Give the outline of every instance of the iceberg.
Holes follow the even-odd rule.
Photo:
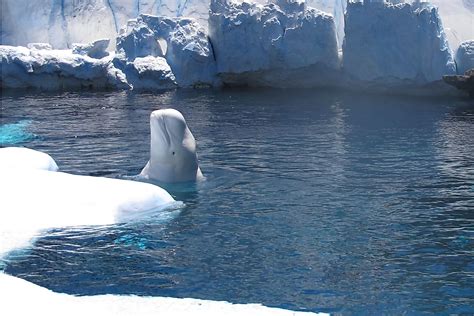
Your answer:
[[[308,81],[308,74],[310,79],[324,81],[326,73],[333,72],[338,69],[339,64],[335,26],[333,17],[320,11],[308,7],[302,2],[291,0],[281,0],[264,5],[246,2],[239,3],[222,0],[212,0],[210,9],[209,26],[209,35],[216,58],[217,73],[225,84],[243,84],[273,86],[285,86],[290,84],[297,86],[315,84]]]
[[[117,58],[129,61],[133,61],[136,57],[153,56],[164,57],[169,65],[176,79],[177,84],[181,87],[190,87],[204,85],[211,86],[216,85],[215,78],[215,72],[216,66],[212,47],[206,32],[204,28],[196,21],[190,18],[170,18],[158,16],[145,15],[141,15],[136,19],[132,19],[128,21],[126,26],[122,29],[117,39]]]
[[[349,3],[347,8],[345,30],[345,39],[343,47],[343,70],[354,79],[367,82],[388,83],[393,84],[409,82],[420,85],[441,80],[443,75],[456,74],[456,68],[452,54],[445,36],[440,17],[436,8],[426,3],[409,4],[405,3],[395,5],[390,3],[365,1],[365,3]]]
[[[471,41],[466,41],[462,43],[461,44],[457,50],[456,56],[455,60],[456,60],[458,75],[462,75],[469,70],[474,68],[474,40],[469,40]]]

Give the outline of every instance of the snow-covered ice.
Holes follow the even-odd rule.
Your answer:
[[[128,315],[134,315],[138,316],[147,315],[173,315],[216,316],[221,315],[238,316],[242,315],[253,316],[278,316],[329,315],[321,313],[299,312],[267,307],[257,304],[234,304],[222,301],[214,301],[184,298],[152,297],[141,297],[129,295],[102,295],[78,297],[54,292],[19,278],[0,273],[0,296],[2,300],[1,311],[7,315],[49,315],[53,316],[74,315]]]
[[[27,48],[31,49],[42,50],[51,50],[53,49],[51,45],[48,43],[28,43],[27,46]]]
[[[0,255],[7,253],[19,244],[23,245],[37,234],[44,230],[57,227],[88,225],[104,225],[144,218],[160,212],[165,208],[179,206],[181,202],[176,202],[167,191],[155,185],[136,181],[76,175],[61,172],[57,172],[58,167],[54,159],[45,153],[25,148],[0,148],[0,191],[2,195],[0,202]]]
[[[176,79],[170,67],[164,58],[145,55],[130,61],[124,59],[116,58],[114,53],[107,53],[104,49],[107,40],[100,40],[90,44],[76,44],[73,50],[37,49],[43,46],[36,45],[31,49],[24,47],[0,46],[0,56],[2,69],[0,84],[1,88],[36,88],[44,90],[77,89],[83,88],[88,89],[145,89],[149,90],[170,89],[176,87]]]
[[[0,231],[13,228],[25,228],[44,229],[58,227],[89,225],[103,225],[121,222],[170,206],[175,201],[166,191],[159,187],[151,184],[136,181],[77,175],[59,172],[29,169],[2,169],[1,173],[2,179],[2,198],[0,202],[2,217],[0,224]]]
[[[73,43],[72,46],[72,52],[75,54],[86,55],[92,58],[100,59],[104,57],[108,56],[107,48],[108,48],[110,40],[108,39],[100,39],[90,43],[85,44],[81,43]]]
[[[155,216],[161,217],[166,216],[171,217],[177,214],[164,209],[172,207],[177,207],[181,204],[175,201],[166,191],[159,187],[151,184],[135,181],[76,175],[59,172],[29,169],[5,169],[0,172],[1,180],[0,187],[2,194],[2,198],[0,202],[0,241],[0,255],[6,254],[18,247],[28,245],[36,236],[49,229],[63,227],[88,225],[103,225],[140,220]]]
[[[110,58],[95,59],[85,55],[74,54],[71,50],[47,50],[29,49],[25,47],[0,46],[0,56],[2,69],[0,85],[3,88],[38,88],[48,90],[52,90],[76,88],[103,88],[118,89],[128,88],[129,86],[124,75],[119,69],[115,68]]]
[[[398,81],[407,81],[420,84],[441,80],[443,75],[455,74],[456,69],[453,57],[444,33],[442,23],[436,8],[426,3],[414,4],[402,4],[396,5],[380,3],[348,3],[345,28],[345,39],[343,47],[343,69],[354,78],[364,81],[376,81],[380,83],[392,83]]]
[[[131,61],[120,59],[115,59],[114,61],[115,65],[123,71],[126,76],[127,81],[134,90],[146,90],[150,91],[162,89],[172,89],[177,87],[176,80],[171,68],[163,57],[145,56],[147,57],[138,57]]]

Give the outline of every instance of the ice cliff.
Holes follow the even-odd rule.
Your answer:
[[[237,2],[230,0],[211,0],[207,30],[194,18],[157,16],[142,14],[126,22],[120,29],[116,39],[115,52],[106,51],[108,40],[102,39],[86,44],[70,42],[72,49],[55,50],[47,43],[31,43],[26,47],[0,46],[2,69],[1,87],[30,87],[55,89],[85,87],[98,88],[168,89],[177,87],[218,86],[222,84],[281,87],[330,87],[359,88],[379,86],[423,86],[440,80],[442,76],[456,73],[456,67],[437,8],[425,3],[406,4],[401,0],[369,0],[348,4],[345,16],[343,50],[338,50],[339,34],[337,19],[298,0],[273,0],[269,3]],[[472,42],[464,42],[458,50],[457,57],[458,70],[472,66]],[[338,0],[339,12],[344,10],[344,3]],[[130,0],[121,0],[123,5]]]
[[[345,72],[355,79],[369,82],[374,81],[390,83],[398,81],[408,81],[419,84],[440,80],[443,75],[456,73],[456,67],[445,35],[440,17],[436,8],[426,3],[393,5],[384,3],[365,1],[365,3],[349,3],[346,14],[345,37],[343,48],[343,67]]]
[[[304,3],[292,0],[280,0],[264,5],[247,2],[240,3],[221,0],[212,0],[209,21],[209,34],[216,57],[217,71],[224,83],[233,84],[243,84],[273,86],[303,85],[312,79],[317,79],[326,73],[335,72],[339,66],[335,26],[333,17],[315,9],[306,7]]]

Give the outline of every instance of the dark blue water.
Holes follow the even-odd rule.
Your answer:
[[[294,91],[216,91],[198,90],[156,94],[90,93],[50,95],[2,95],[2,125],[31,120],[25,132],[36,136],[20,140],[19,144],[50,153],[64,172],[116,177],[138,174],[148,159],[149,113],[154,109],[172,107],[182,111],[198,142],[200,163],[207,180],[195,186],[173,186],[166,189],[186,205],[179,216],[166,223],[149,221],[102,227],[59,229],[38,240],[31,250],[6,259],[6,272],[60,292],[82,295],[110,293],[200,298],[245,303],[259,303],[299,310],[338,312],[346,314],[426,314],[474,313],[474,104],[467,100],[382,97]]]

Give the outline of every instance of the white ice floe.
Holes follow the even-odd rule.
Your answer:
[[[25,170],[34,170],[57,171],[58,167],[56,163],[53,158],[49,155],[45,153],[27,148],[21,147],[8,147],[4,148],[0,148],[0,172],[3,170],[7,170],[11,171],[18,170],[21,172]]]
[[[135,181],[86,176],[40,170],[16,169],[1,169],[0,191],[2,195],[0,202],[0,234],[2,241],[0,245],[0,254],[4,254],[14,249],[18,244],[25,245],[38,234],[48,229],[59,227],[90,225],[104,225],[139,220],[149,217],[167,208],[180,205],[166,191],[155,185]]]
[[[85,225],[103,225],[126,221],[127,219],[137,217],[147,213],[167,207],[175,201],[166,191],[155,185],[135,181],[97,177],[76,175],[60,172],[53,172],[41,170],[15,169],[1,170],[2,198],[0,202],[2,218],[0,225],[1,230],[11,227],[44,229],[48,228]]]
[[[472,69],[474,68],[474,40],[469,40],[471,41],[466,41],[462,43],[461,44],[457,50],[456,57],[456,62],[457,66],[458,74],[464,74],[467,70]],[[473,31],[474,33],[474,28]]]
[[[386,3],[364,3],[348,3],[345,28],[345,41],[343,47],[343,66],[345,71],[354,78],[364,81],[390,82],[397,81],[405,81],[420,84],[441,80],[443,75],[454,74],[456,70],[454,60],[446,38],[441,20],[436,8],[426,3],[393,5]]]
[[[76,175],[59,172],[57,164],[50,156],[45,153],[25,148],[0,148],[0,191],[2,195],[0,202],[0,256],[20,246],[25,246],[38,234],[48,229],[62,227],[88,225],[104,225],[139,220],[152,216],[170,207],[177,207],[181,203],[175,201],[170,194],[160,187],[148,183],[126,180]]]

